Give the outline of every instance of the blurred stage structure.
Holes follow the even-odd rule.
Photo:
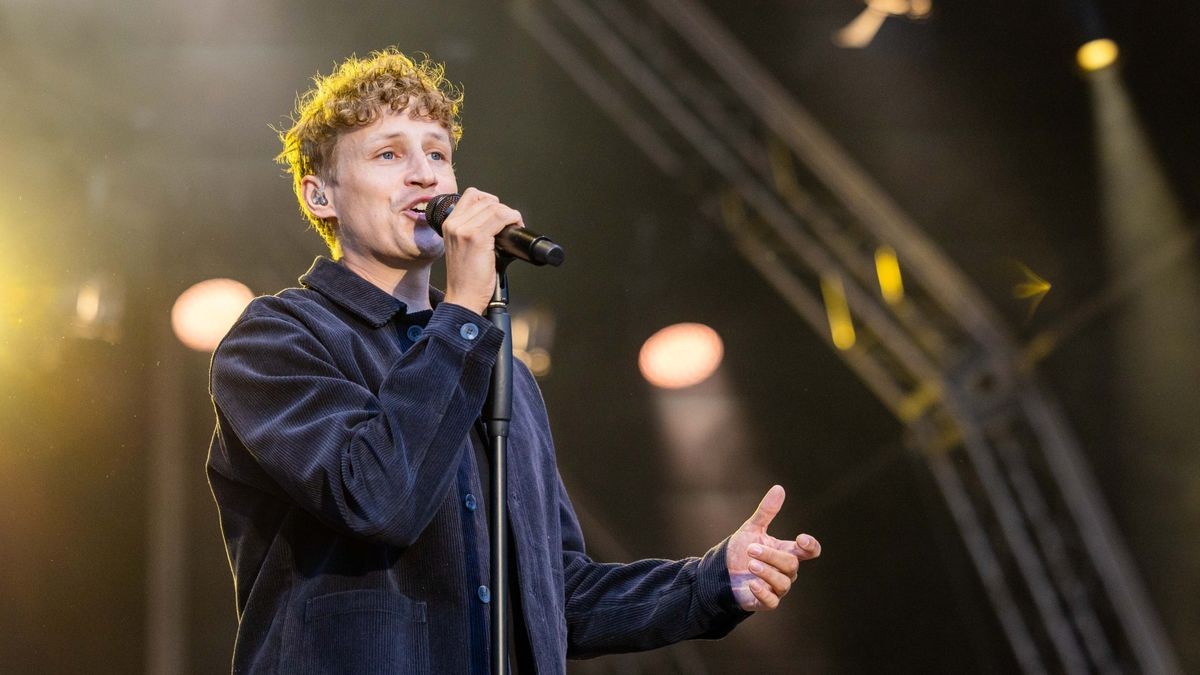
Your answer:
[[[714,18],[695,0],[516,0],[508,5],[514,18],[675,184],[724,225],[738,250],[818,333],[826,335],[841,357],[908,430],[908,446],[923,457],[938,484],[1017,662],[1025,672],[1180,673],[1177,659],[1063,414],[1038,380],[1033,361],[1016,343],[983,295]],[[905,278],[901,286],[896,265],[877,266],[877,260],[901,262]],[[837,303],[849,308],[849,314],[835,312]]]

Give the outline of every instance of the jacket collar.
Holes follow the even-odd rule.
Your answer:
[[[347,268],[323,256],[318,256],[311,267],[299,280],[302,286],[316,291],[369,324],[377,328],[387,324],[397,313],[406,314],[406,304],[357,275]],[[440,291],[430,288],[430,302],[435,307],[444,297]]]

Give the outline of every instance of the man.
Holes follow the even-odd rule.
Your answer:
[[[461,98],[436,64],[415,62],[391,48],[343,63],[299,100],[294,125],[283,133],[282,162],[288,165],[302,212],[326,240],[336,261],[320,257],[301,279],[301,288],[254,300],[213,355],[211,389],[218,421],[207,468],[235,578],[239,627],[233,662],[234,672],[325,673],[487,672],[489,609],[486,450],[476,429],[502,333],[481,317],[495,284],[494,236],[505,226],[522,223],[521,215],[492,195],[468,187],[438,237],[424,220],[424,205],[433,195],[458,192],[451,156],[462,131],[457,117]],[[775,608],[791,586],[799,561],[818,556],[820,545],[808,535],[781,541],[766,534],[766,527],[783,503],[783,488],[773,487],[743,528],[698,559],[601,564],[588,559],[575,515],[558,476],[544,405],[530,372],[517,365],[509,451],[509,527],[512,538],[513,665],[522,672],[563,673],[566,658],[653,648],[684,639],[721,637],[752,612]],[[445,294],[429,287],[430,266],[444,254],[447,274]]]

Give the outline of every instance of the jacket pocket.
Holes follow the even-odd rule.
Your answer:
[[[353,674],[384,673],[429,674],[428,640],[425,603],[413,601],[404,595],[384,590],[361,589],[328,594],[308,599],[305,606],[301,672],[315,674]]]

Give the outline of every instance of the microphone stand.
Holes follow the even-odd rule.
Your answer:
[[[492,374],[491,384],[483,415],[486,426],[491,460],[489,526],[490,530],[490,571],[493,590],[491,609],[491,675],[508,675],[508,615],[509,589],[507,507],[507,481],[506,466],[509,425],[512,415],[512,381],[513,351],[510,317],[508,313],[508,284],[506,270],[513,257],[502,253],[496,253],[497,280],[493,296],[484,315],[505,334]]]

